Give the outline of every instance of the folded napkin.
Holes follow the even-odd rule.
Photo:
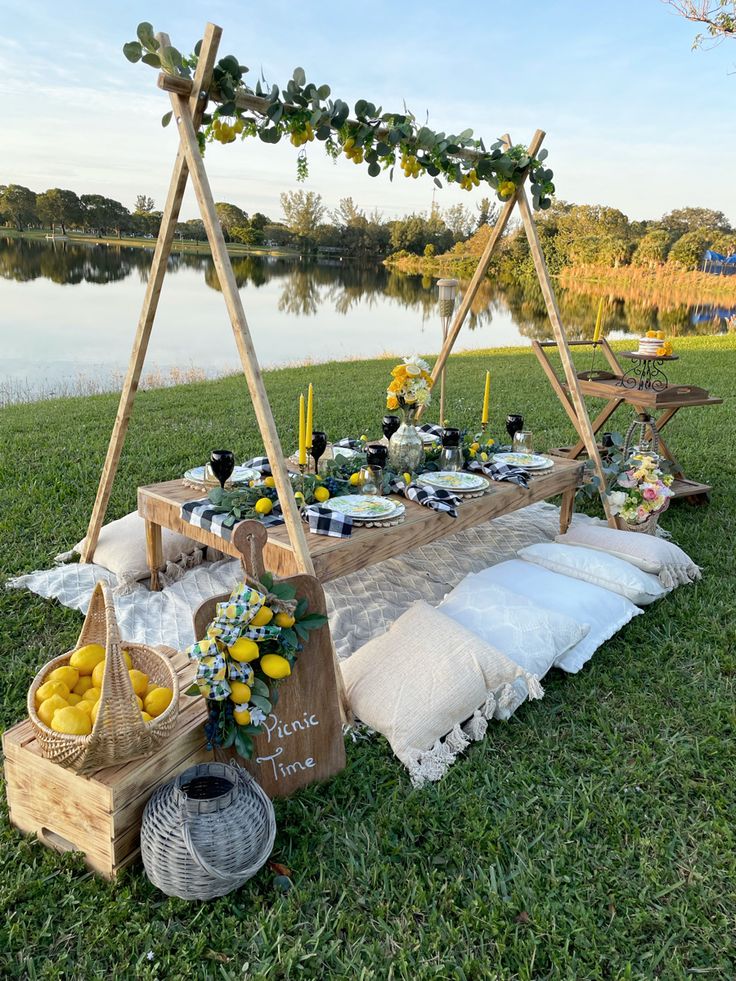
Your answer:
[[[417,427],[418,432],[435,436],[440,439],[442,438],[443,428],[444,427],[434,424],[425,423]]]
[[[476,459],[469,462],[466,466],[467,470],[471,472],[481,473],[486,476],[495,481],[505,481],[514,483],[527,488],[530,475],[528,471],[522,468],[500,463],[494,463],[490,460],[485,463]]]
[[[258,471],[262,477],[273,475],[272,474],[271,466],[267,457],[265,456],[258,456],[245,461],[243,467],[254,469]]]
[[[332,443],[333,448],[344,448],[361,452],[363,449],[363,442],[359,439],[347,437]]]
[[[181,506],[180,516],[184,521],[217,535],[227,541],[231,541],[234,528],[240,521],[227,511],[216,507],[206,498],[185,503]],[[262,524],[267,527],[283,524],[284,520],[279,502],[275,500],[271,514],[259,517]]]
[[[332,510],[326,507],[317,504],[313,504],[303,509],[302,516],[309,526],[310,533],[332,537],[343,538],[351,537],[353,525],[353,519],[349,516]]]
[[[439,512],[444,512],[453,517],[457,517],[457,506],[460,502],[460,497],[442,488],[433,488],[412,482],[407,485],[403,477],[398,476],[391,480],[389,484],[388,493],[400,494],[415,502]]]

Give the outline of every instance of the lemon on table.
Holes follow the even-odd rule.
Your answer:
[[[50,726],[52,720],[55,712],[62,708],[68,706],[68,702],[60,694],[55,694],[44,700],[37,709],[37,713],[39,718],[45,725]]]
[[[250,713],[245,706],[236,706],[236,707],[233,713],[233,717],[236,723],[240,725],[248,725],[251,718]]]
[[[274,620],[275,625],[282,628],[289,628],[293,626],[295,622],[295,618],[287,613],[285,612],[280,612],[275,615]]]
[[[291,675],[291,667],[287,659],[277,654],[266,654],[261,659],[261,667],[264,673],[269,677],[275,679],[280,679]]]
[[[75,707],[70,705],[59,709],[55,712],[51,721],[51,728],[56,731],[67,734],[74,735],[87,735],[91,733],[92,725],[90,717],[84,712]]]
[[[273,476],[266,476],[263,481],[263,485],[264,485],[270,488],[275,488],[275,480]]]
[[[273,508],[273,503],[270,498],[264,497],[260,497],[256,502],[254,506],[255,511],[259,514],[264,515],[270,514]]]
[[[230,694],[230,698],[233,702],[240,703],[248,703],[251,696],[251,688],[245,683],[237,681],[232,681],[230,684],[231,693]]]
[[[88,701],[93,704],[97,703],[101,695],[101,691],[99,687],[93,686],[84,693],[83,699]]]
[[[167,687],[159,687],[145,697],[144,708],[146,713],[153,717],[157,717],[163,713],[171,703],[173,696],[173,691]]]
[[[262,606],[251,620],[249,625],[258,627],[268,625],[274,616],[273,612],[268,606]]]
[[[314,492],[315,500],[321,503],[326,501],[330,498],[330,494],[329,490],[325,487],[317,487]]]
[[[406,482],[407,486],[411,483],[411,474],[408,472],[404,472],[403,475],[404,481]]]
[[[228,649],[230,656],[235,660],[239,662],[247,662],[252,661],[258,658],[260,654],[259,648],[256,642],[248,638],[240,637]]]
[[[85,692],[94,686],[93,678],[89,675],[84,675],[79,678],[77,683],[72,690],[76,694],[83,696]]]
[[[102,684],[106,661],[106,659],[102,659],[94,668],[91,675],[92,679],[93,687],[101,688]]]
[[[57,681],[66,684],[70,691],[75,686],[79,679],[79,672],[73,667],[66,665],[57,668],[50,672],[47,678],[50,681]]]
[[[98,644],[88,644],[75,650],[70,657],[70,665],[78,670],[80,676],[87,676],[91,675],[95,666],[105,658],[105,648]]]
[[[145,693],[150,678],[143,672],[137,669],[130,669],[128,673],[133,687],[135,694],[139,696]]]
[[[59,695],[66,700],[69,694],[69,689],[67,685],[60,681],[46,681],[37,689],[35,697],[37,706],[49,698],[55,695]]]
[[[355,473],[351,474],[348,481],[350,485],[355,486],[359,485],[360,479],[360,472]]]

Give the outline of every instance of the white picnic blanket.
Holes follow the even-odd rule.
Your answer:
[[[543,502],[501,517],[325,584],[328,614],[338,657],[347,657],[373,637],[384,632],[415,600],[422,599],[435,606],[464,576],[513,557],[525,545],[552,540],[558,531],[559,509]],[[151,592],[144,583],[123,595],[114,595],[115,607],[122,635],[127,641],[151,644],[166,644],[181,650],[194,642],[192,616],[199,604],[213,595],[230,590],[239,579],[240,563],[231,558],[190,568],[159,592]],[[8,581],[8,588],[24,588],[86,614],[95,583],[101,578],[116,587],[116,576],[99,565],[73,563],[27,574]],[[575,520],[591,520],[577,514]]]

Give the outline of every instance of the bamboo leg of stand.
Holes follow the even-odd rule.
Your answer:
[[[271,409],[234,274],[215,207],[214,200],[199,149],[187,99],[172,93],[171,102],[200,210],[210,245],[216,270],[231,322],[238,350],[267,455],[270,463],[290,540],[301,572],[314,576],[314,568]]]
[[[598,478],[602,503],[610,527],[617,526],[605,493],[606,482],[596,439],[579,384],[566,334],[559,311],[539,239],[536,227],[524,189],[520,188],[517,194],[519,208],[537,274],[560,355],[568,387],[569,395],[576,412],[578,429]]]
[[[106,512],[125,439],[147,349],[174,235],[188,176],[188,169],[183,148],[180,146],[177,153],[141,312],[127,373],[121,394],[119,405],[80,560],[87,563],[92,561]],[[206,101],[199,98],[199,92],[208,90],[211,80],[222,30],[214,24],[208,24],[204,36],[190,101],[195,127],[198,127]]]

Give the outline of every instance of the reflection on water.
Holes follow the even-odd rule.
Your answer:
[[[51,382],[69,381],[81,373],[114,384],[127,363],[152,254],[148,249],[0,238],[0,385],[10,378],[40,392]],[[315,262],[264,256],[235,257],[232,262],[259,357],[265,366],[413,351],[437,352],[441,333],[433,279],[428,277],[399,275],[379,266],[366,266],[332,260]],[[212,259],[207,255],[179,253],[171,257],[147,361],[160,371],[185,369],[198,376],[236,369],[238,364]],[[550,339],[551,331],[538,283],[516,283],[501,289],[488,279],[477,293],[458,350],[529,343],[529,339]],[[615,338],[661,328],[669,335],[720,332],[735,326],[736,308],[655,303],[645,297],[626,300],[608,297],[603,321],[607,335]],[[599,298],[581,291],[563,290],[557,297],[570,337],[591,337]]]

